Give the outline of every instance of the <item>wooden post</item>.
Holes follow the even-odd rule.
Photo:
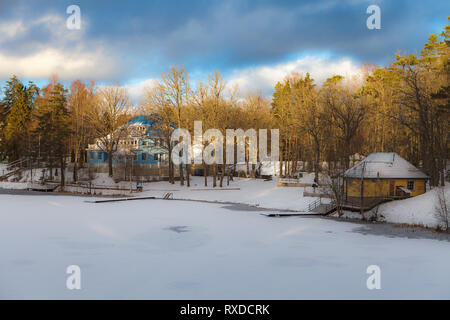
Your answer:
[[[365,161],[362,165],[361,178],[361,186],[360,191],[361,189],[360,200],[360,210],[362,217],[363,220],[365,220],[364,211],[364,183],[365,165]]]

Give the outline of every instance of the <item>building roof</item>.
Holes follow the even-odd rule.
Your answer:
[[[429,177],[396,153],[372,153],[363,160],[345,172],[343,177],[352,178],[361,178],[362,172],[364,169],[364,178],[379,178],[383,179],[387,178],[406,179],[426,179]]]
[[[156,122],[163,119],[161,115],[155,114],[151,114],[147,116],[137,116],[129,120],[128,123],[129,126],[135,126],[144,125],[149,126],[153,128],[154,127]],[[175,129],[176,129],[176,126],[172,123],[171,122],[171,127]]]
[[[138,116],[128,121],[128,124],[131,125],[147,125],[152,126],[154,125],[154,121],[152,120],[151,116]]]

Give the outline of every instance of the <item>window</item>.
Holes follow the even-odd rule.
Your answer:
[[[97,159],[100,160],[102,159],[102,154],[103,153],[99,152],[97,154]]]
[[[159,160],[159,154],[154,154],[154,159],[155,161]]]
[[[412,190],[414,190],[414,185],[415,187],[414,180],[410,180],[408,181],[407,182],[407,189]]]
[[[147,160],[147,153],[142,153],[142,160],[145,161]]]
[[[352,185],[353,180],[351,179],[349,179],[347,180],[347,184],[350,188]]]
[[[94,159],[93,152],[89,152],[90,160],[93,160]]]

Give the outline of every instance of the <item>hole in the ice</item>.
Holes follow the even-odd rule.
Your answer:
[[[189,226],[171,226],[164,229],[167,230],[173,231],[177,233],[181,233],[188,232],[190,231],[188,227]]]

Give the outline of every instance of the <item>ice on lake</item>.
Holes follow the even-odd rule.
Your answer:
[[[299,217],[269,218],[254,210],[217,204],[181,201],[148,200],[97,204],[85,202],[86,198],[59,196],[0,195],[0,298],[5,299],[225,299],[336,299],[450,298],[450,244],[449,240],[421,237],[395,236],[381,232],[382,225],[371,226],[316,217]],[[81,290],[67,290],[66,285],[66,267],[77,264],[81,270]],[[381,290],[368,290],[366,286],[368,276],[366,272],[368,265],[378,265],[381,269]]]

